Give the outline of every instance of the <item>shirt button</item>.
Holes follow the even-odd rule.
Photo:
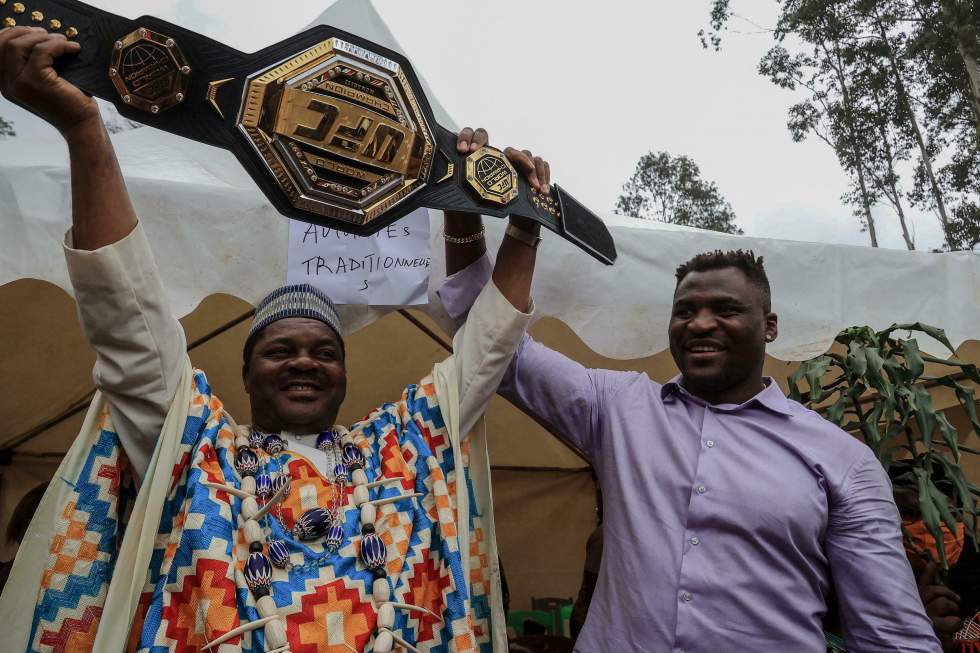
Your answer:
[[[695,546],[699,545],[700,541],[699,537],[695,536],[694,536],[690,538],[690,543]]]
[[[684,602],[689,603],[693,600],[693,597],[691,593],[687,591],[683,591],[685,592],[682,592],[681,597]]]
[[[707,488],[703,485],[699,485],[696,489],[697,493],[702,495],[706,493],[707,492]]]
[[[709,440],[706,442],[706,446],[709,448],[713,448],[715,445],[715,441],[711,440]]]

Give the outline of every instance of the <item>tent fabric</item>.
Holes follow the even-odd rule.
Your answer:
[[[718,249],[750,249],[765,257],[781,334],[768,353],[782,360],[801,361],[827,350],[839,330],[857,324],[883,328],[895,322],[924,322],[943,325],[954,345],[980,337],[980,257],[970,252],[945,253],[911,252],[733,236],[711,232],[663,228],[662,224],[604,214],[620,252],[615,266],[602,266],[557,237],[547,235],[539,254],[533,289],[539,316],[553,316],[570,326],[593,350],[611,358],[630,359],[652,355],[666,348],[666,330],[677,265],[698,253]],[[118,134],[114,140],[137,211],[153,246],[175,313],[185,316],[207,296],[217,293],[231,294],[253,304],[285,281],[287,222],[269,205],[229,153],[146,128]],[[13,139],[3,143],[4,156],[0,162],[0,203],[5,214],[0,223],[0,285],[21,278],[43,279],[71,292],[59,247],[68,222],[70,194],[63,143]],[[435,291],[444,273],[440,212],[430,211],[433,269],[427,313],[446,325]],[[342,307],[346,332],[362,328],[394,307]],[[500,243],[504,221],[487,220],[488,242],[492,250]],[[942,354],[936,343],[922,343],[926,350]]]
[[[681,230],[604,213],[621,255],[615,266],[608,268],[588,258],[565,241],[551,236],[541,249],[534,287],[539,316],[552,316],[566,323],[595,351],[612,358],[631,359],[655,354],[666,347],[665,336],[676,266],[697,253],[717,249],[749,248],[765,256],[783,334],[768,351],[781,360],[803,360],[825,351],[840,330],[855,323],[883,327],[895,322],[921,320],[944,325],[954,345],[980,336],[980,258],[971,253],[936,254],[740,237],[696,230]],[[116,135],[114,141],[134,203],[154,248],[175,312],[183,317],[211,293],[228,293],[253,304],[285,280],[287,223],[268,203],[230,153],[144,127]],[[0,202],[5,216],[0,225],[0,285],[23,277],[47,280],[70,292],[58,245],[68,222],[70,201],[65,146],[53,133],[50,140],[9,139],[0,144]],[[346,29],[399,51],[400,47],[370,3],[344,0],[329,7],[317,21]],[[433,268],[427,312],[445,324],[438,301],[432,294],[442,276],[441,212],[430,211]],[[365,326],[392,308],[344,307],[343,318],[348,332]],[[494,248],[502,236],[503,220],[488,220],[489,243]],[[427,93],[439,122],[454,125],[431,92]],[[938,351],[934,343],[922,343],[927,350]]]

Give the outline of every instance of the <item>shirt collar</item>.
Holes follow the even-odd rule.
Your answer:
[[[760,405],[774,412],[788,416],[793,414],[788,400],[772,377],[765,377],[764,381],[767,386],[756,395],[740,405],[723,404],[716,407],[727,412],[737,412],[745,408],[755,405]],[[709,405],[705,401],[691,394],[683,385],[683,377],[679,374],[663,385],[661,389],[661,399],[665,401],[670,397],[679,396],[685,401],[689,400],[705,405]]]

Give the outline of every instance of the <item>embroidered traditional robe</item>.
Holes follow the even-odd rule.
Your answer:
[[[126,651],[193,651],[244,622],[259,618],[241,571],[249,549],[241,531],[240,498],[202,485],[202,480],[237,487],[240,480],[234,466],[234,425],[201,371],[191,372],[188,362],[183,391],[179,391],[134,509],[134,483],[104,400],[95,400],[82,433],[58,472],[25,541],[33,545],[47,539],[39,590],[24,587],[23,600],[35,603],[29,637],[30,651],[99,651],[128,630]],[[466,466],[472,439],[452,440],[453,405],[445,411],[437,400],[437,379],[453,370],[444,364],[417,385],[407,386],[399,402],[383,404],[350,430],[365,458],[368,478],[402,476],[402,483],[373,489],[371,499],[413,491],[423,496],[379,507],[376,527],[388,550],[387,570],[393,601],[419,605],[439,616],[397,611],[394,632],[423,651],[491,651],[491,568],[484,528]],[[322,542],[301,543],[286,533],[305,509],[327,505],[335,489],[305,456],[287,451],[292,488],[281,510],[283,523],[269,517],[270,536],[287,541],[295,568],[274,570],[272,594],[286,625],[292,652],[371,651],[377,615],[371,596],[372,573],[359,561],[359,512],[349,501],[344,512],[345,542],[337,554],[325,554]],[[216,651],[265,651],[261,627],[221,645]],[[151,547],[142,542],[148,562],[139,567],[139,535],[138,529],[152,537]],[[21,567],[10,580],[23,582],[29,576]],[[127,594],[135,611],[128,629]]]

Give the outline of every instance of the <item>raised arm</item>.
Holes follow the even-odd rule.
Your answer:
[[[539,237],[537,227],[528,221],[512,218],[506,235],[501,244],[490,283],[485,283],[465,324],[456,334],[454,341],[454,356],[459,384],[461,430],[467,432],[486,408],[528,326],[531,311],[530,290]],[[447,231],[448,242],[456,241],[462,248],[462,258],[454,258],[453,266],[481,256],[485,249],[482,236],[457,238]],[[466,128],[459,134],[458,147],[461,153],[475,150],[487,143],[486,131]],[[511,147],[504,152],[538,190],[542,189],[539,183],[524,165],[533,159]],[[462,215],[449,213],[451,217],[463,221],[472,219]]]
[[[183,330],[172,315],[148,245],[136,217],[110,141],[94,99],[59,77],[53,67],[56,57],[79,52],[80,46],[59,34],[49,34],[42,28],[17,27],[0,30],[0,91],[8,99],[32,111],[58,129],[68,144],[71,172],[72,206],[72,228],[65,242],[69,273],[75,290],[82,328],[98,354],[94,375],[96,385],[106,394],[119,437],[138,475],[145,470],[176,388],[185,346]]]
[[[599,395],[606,391],[615,373],[588,369],[559,353],[551,350],[524,335],[515,349],[506,350],[505,370],[491,366],[497,376],[491,382],[480,386],[485,392],[477,397],[484,403],[473,401],[470,412],[476,416],[484,409],[498,383],[500,393],[579,449],[591,455],[595,452],[597,443]],[[447,278],[438,292],[449,315],[459,325],[466,323],[462,330],[467,338],[474,329],[484,332],[494,327],[487,320],[492,315],[489,279],[504,294],[510,293],[511,306],[517,310],[529,295],[535,250],[521,239],[504,237],[494,264],[486,255],[481,217],[447,212],[445,220]],[[550,166],[547,161],[530,153],[509,148],[504,153],[541,193],[550,190]],[[457,147],[460,153],[476,150],[487,143],[486,131],[464,129],[459,135]],[[511,221],[526,234],[537,234],[536,226],[522,220]],[[453,349],[460,351],[461,334],[457,333]],[[465,415],[467,406],[463,403],[460,409]]]

